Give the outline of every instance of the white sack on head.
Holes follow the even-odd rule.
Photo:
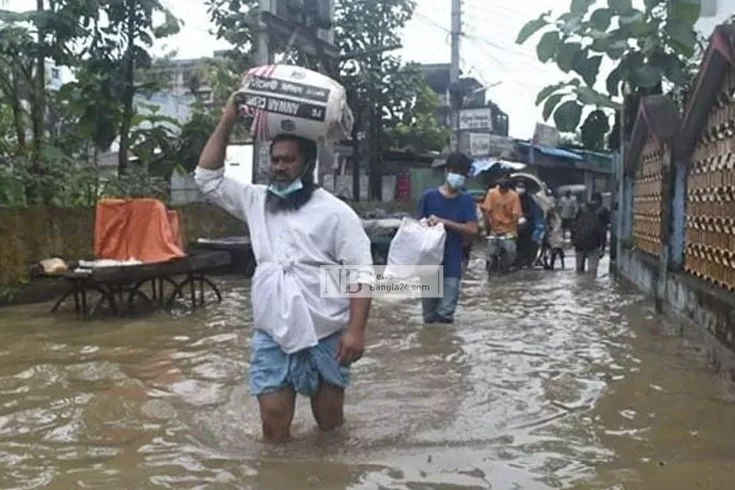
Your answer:
[[[353,125],[353,115],[347,103],[347,96],[344,87],[334,80],[324,75],[301,67],[289,65],[270,65],[257,67],[248,71],[236,96],[241,115],[251,126],[250,130],[253,137],[260,141],[269,141],[279,134],[292,134],[316,141],[338,141],[350,137]]]

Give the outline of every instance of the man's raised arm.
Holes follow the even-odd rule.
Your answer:
[[[229,99],[218,124],[214,131],[210,136],[200,156],[199,163],[194,175],[195,180],[200,190],[206,199],[221,207],[238,219],[246,220],[247,198],[248,200],[247,186],[226,177],[224,165],[226,154],[226,150],[230,135],[238,119],[237,107],[233,95]]]
[[[233,128],[237,121],[237,109],[233,96],[228,101],[218,124],[214,131],[210,136],[200,156],[198,167],[209,170],[217,170],[223,167],[226,156],[226,148]]]

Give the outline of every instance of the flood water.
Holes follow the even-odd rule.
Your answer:
[[[459,321],[456,326],[423,327],[417,301],[377,300],[369,326],[369,348],[363,360],[354,366],[353,385],[347,394],[347,426],[331,436],[316,433],[306,399],[299,399],[293,443],[279,448],[260,444],[257,405],[247,392],[250,323],[249,286],[245,280],[224,279],[224,302],[189,315],[155,314],[134,319],[81,322],[63,314],[50,316],[49,304],[0,310],[0,489],[253,489],[276,490],[333,489],[497,489],[724,490],[733,488],[735,477],[735,401],[732,386],[709,368],[699,343],[680,337],[678,326],[656,317],[643,297],[621,292],[607,276],[591,282],[568,271],[526,273],[486,284],[476,262],[464,285]]]

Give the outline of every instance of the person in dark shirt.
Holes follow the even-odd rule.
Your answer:
[[[460,153],[453,153],[446,160],[446,182],[438,188],[427,190],[420,199],[418,213],[420,219],[427,218],[430,225],[442,223],[446,230],[446,237],[443,264],[444,283],[443,281],[444,294],[443,298],[424,298],[422,302],[424,320],[427,324],[438,323],[453,323],[460,292],[464,243],[476,237],[478,229],[475,203],[470,194],[461,191],[470,170],[471,163],[468,157]]]
[[[533,267],[545,232],[545,225],[543,212],[538,204],[533,197],[526,192],[526,188],[522,181],[516,184],[516,191],[519,196],[523,213],[526,220],[524,226],[519,228],[518,239],[518,255],[516,263],[518,267]]]
[[[610,221],[610,213],[602,204],[602,197],[600,193],[594,193],[590,202],[582,207],[576,215],[573,228],[572,242],[575,249],[576,261],[576,269],[579,274],[584,273],[586,268],[590,275],[597,276],[600,258],[603,256],[607,240],[607,231]]]

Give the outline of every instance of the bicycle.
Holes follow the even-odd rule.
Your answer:
[[[490,278],[494,275],[500,275],[507,274],[510,269],[510,264],[508,264],[505,242],[507,240],[512,240],[513,238],[504,235],[492,234],[485,237],[487,248],[486,270],[489,278]]]

